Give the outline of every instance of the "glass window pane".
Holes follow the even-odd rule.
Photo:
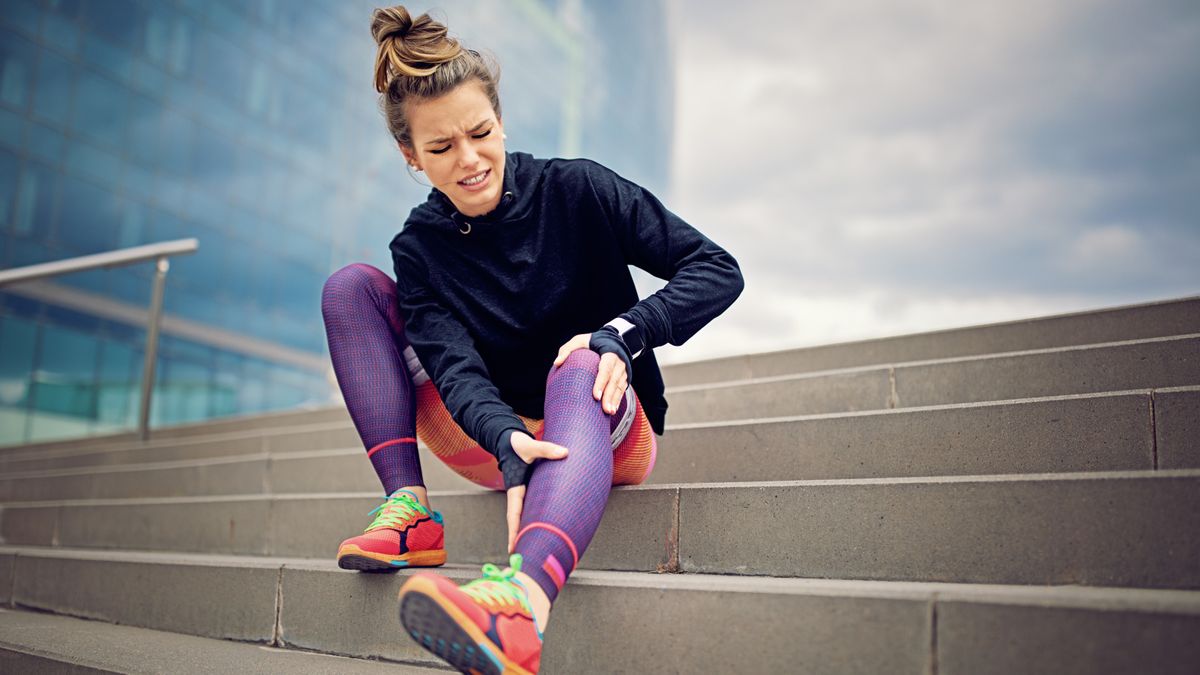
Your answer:
[[[77,19],[86,0],[47,0],[46,4],[56,12],[66,18],[73,19]]]
[[[0,149],[0,229],[5,229],[11,218],[16,197],[16,187],[19,168],[19,163],[16,156],[10,152]]]
[[[97,417],[100,421],[113,425],[128,427],[136,426],[138,393],[140,388],[141,360],[141,352],[129,345],[105,339],[101,347],[101,355],[97,402]]]
[[[211,400],[211,412],[213,416],[223,416],[237,414],[238,392],[241,382],[241,358],[228,352],[219,352],[216,359],[216,368],[213,375],[213,384]]]
[[[41,12],[35,0],[5,0],[4,5],[4,21],[17,27],[30,34],[36,34]],[[7,36],[2,39],[7,40]]]
[[[43,42],[50,43],[60,50],[72,55],[76,55],[80,42],[81,30],[77,22],[56,12],[43,12],[40,33]]]
[[[37,326],[33,322],[12,316],[0,317],[0,404],[7,406],[24,407],[28,399],[30,378],[33,372]]]
[[[132,159],[143,167],[152,168],[158,165],[158,156],[161,151],[160,120],[163,110],[160,103],[149,97],[138,94],[132,94],[129,101],[128,151]]]
[[[25,132],[27,121],[25,117],[0,106],[0,144],[18,152],[23,148]]]
[[[208,407],[208,369],[189,360],[172,358],[168,360],[164,380],[160,385],[163,409],[160,418],[161,424],[170,425],[206,419]]]
[[[134,54],[127,50],[113,45],[109,42],[94,35],[84,36],[81,56],[82,60],[105,73],[122,81],[131,81],[134,73]]]
[[[40,411],[51,412],[70,417],[95,418],[95,383],[97,343],[93,337],[72,330],[51,325],[45,325],[42,332],[42,348],[34,383],[34,407]]]
[[[160,137],[158,160],[159,166],[181,176],[186,174],[189,169],[196,131],[194,122],[177,111],[170,109],[165,109],[161,118]]]
[[[61,216],[56,240],[66,247],[79,254],[96,253],[113,249],[115,241],[114,234],[118,231],[120,206],[115,195],[91,183],[68,175],[62,178],[63,195]]]
[[[59,184],[59,173],[37,163],[29,162],[23,167],[17,188],[13,222],[14,230],[19,233],[30,234],[38,240],[47,241],[52,238],[55,227],[55,205]]]
[[[55,256],[47,245],[40,242],[22,238],[11,240],[10,266],[17,267],[51,261]]]
[[[119,149],[123,148],[126,121],[128,117],[128,101],[133,93],[122,85],[111,79],[84,69],[79,72],[78,99],[73,120],[73,127],[83,135],[110,148]]]
[[[115,299],[140,307],[148,306],[151,293],[151,274],[147,267],[150,263],[114,269],[108,272],[110,283],[109,287]]]
[[[268,393],[268,408],[272,410],[279,410],[293,408],[304,402],[307,396],[302,378],[296,371],[286,368],[276,367],[272,369]]]
[[[247,358],[244,364],[242,378],[238,391],[238,413],[245,414],[267,410],[267,379],[268,367],[266,363],[258,359]]]
[[[0,101],[13,107],[23,109],[30,98],[30,91],[34,81],[33,76],[36,53],[36,49],[31,42],[8,30],[0,28]]]
[[[32,111],[34,116],[54,122],[63,127],[68,125],[72,108],[72,97],[77,68],[63,58],[47,50],[42,50],[40,57]]]
[[[83,5],[83,19],[86,26],[126,49],[140,49],[146,18],[146,10],[134,0],[105,0],[101,2],[88,2]]]
[[[205,224],[188,222],[181,237],[196,237],[199,242],[199,249],[194,253],[172,258],[170,272],[168,277],[173,283],[196,289],[201,289],[211,294],[223,285],[223,264],[228,248],[225,235]]]
[[[62,162],[67,139],[62,133],[50,127],[35,122],[29,126],[30,131],[28,147],[32,155],[53,165],[57,165]]]
[[[117,239],[117,247],[124,248],[149,243],[145,234],[145,226],[142,207],[138,203],[126,201],[120,217],[120,226]]]

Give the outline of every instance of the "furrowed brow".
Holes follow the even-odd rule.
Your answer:
[[[491,120],[485,119],[470,129],[467,133],[471,134],[476,133],[486,125]],[[426,142],[425,145],[447,143],[450,139],[447,137],[440,137]]]

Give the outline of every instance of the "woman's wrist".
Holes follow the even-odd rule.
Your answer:
[[[497,450],[497,461],[503,477],[505,490],[527,483],[532,470],[532,463],[525,460],[516,450],[513,443],[514,435],[521,434],[529,435],[523,430],[511,429],[503,432],[500,437],[500,441]]]
[[[606,353],[614,353],[619,357],[625,366],[627,379],[632,380],[632,360],[629,348],[614,326],[606,325],[599,330],[591,334],[589,341],[589,348],[602,355]]]
[[[635,359],[641,354],[645,347],[645,335],[641,328],[620,316],[608,322],[605,326],[615,329],[618,335],[622,340],[626,347],[631,359]]]

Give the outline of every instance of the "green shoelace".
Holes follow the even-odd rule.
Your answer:
[[[406,525],[411,517],[415,515],[428,515],[428,510],[422,506],[413,493],[408,491],[399,490],[386,498],[385,502],[371,511],[368,515],[378,514],[371,524],[365,529],[363,533],[383,527],[399,529]]]
[[[483,578],[472,581],[462,586],[461,590],[476,599],[491,605],[515,604],[523,608],[533,617],[533,611],[524,589],[514,577],[520,570],[523,559],[521,554],[515,553],[510,556],[510,566],[502,570],[491,562],[482,566]]]

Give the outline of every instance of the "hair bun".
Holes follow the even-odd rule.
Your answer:
[[[375,10],[372,17],[371,32],[377,44],[381,45],[390,38],[396,38],[403,39],[412,28],[413,22],[409,13],[403,5],[388,8]]]
[[[385,92],[392,79],[399,76],[423,77],[432,74],[440,64],[452,60],[462,51],[457,40],[449,37],[446,26],[423,14],[414,19],[403,5],[397,6],[375,10],[372,17],[371,32],[378,46],[375,68],[375,89],[381,93]]]

